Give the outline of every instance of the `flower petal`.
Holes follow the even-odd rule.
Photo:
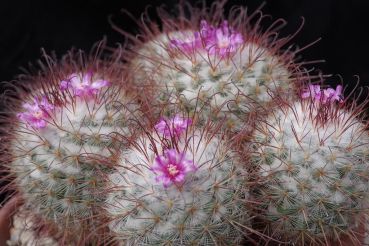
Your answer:
[[[60,91],[64,91],[68,89],[69,85],[70,82],[68,81],[62,80],[64,81],[61,81],[59,88],[62,90]]]
[[[177,175],[174,179],[175,182],[183,182],[185,177],[185,174],[183,173],[181,173]]]
[[[152,166],[151,170],[156,174],[155,181],[163,183],[164,187],[168,187],[172,183],[179,182],[183,182],[187,173],[196,170],[196,168],[193,161],[186,159],[185,153],[181,152],[178,152],[174,149],[167,149],[164,151],[164,155],[160,156],[156,156],[156,157]]]
[[[99,89],[106,86],[109,86],[110,83],[108,81],[104,80],[98,80],[100,81],[96,81],[92,83],[91,87],[95,89]]]

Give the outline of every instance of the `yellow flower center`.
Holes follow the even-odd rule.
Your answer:
[[[39,110],[33,113],[33,115],[34,117],[39,119],[40,118],[43,116],[43,111],[41,110]]]
[[[174,176],[179,173],[179,170],[178,170],[176,165],[169,164],[167,168],[168,171],[171,176]]]

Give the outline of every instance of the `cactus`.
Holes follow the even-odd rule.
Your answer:
[[[327,245],[333,242],[338,245],[344,236],[349,237],[349,245],[361,245],[358,239],[357,229],[368,208],[366,204],[369,197],[369,140],[365,123],[360,120],[354,106],[350,109],[345,109],[340,87],[335,90],[331,89],[321,90],[319,86],[310,86],[310,90],[305,91],[302,95],[304,100],[285,105],[271,113],[268,118],[261,122],[255,130],[252,141],[253,151],[251,159],[258,169],[261,180],[257,189],[256,196],[265,206],[264,219],[269,222],[272,235],[295,245]]]
[[[9,164],[9,171],[14,177],[13,188],[19,191],[25,201],[25,207],[30,214],[35,214],[62,232],[64,241],[72,240],[79,243],[86,240],[90,237],[92,241],[97,242],[104,236],[100,233],[104,220],[99,209],[105,197],[103,189],[107,175],[111,173],[117,157],[130,133],[128,124],[136,107],[134,103],[118,83],[122,83],[121,78],[121,72],[114,70],[114,65],[107,61],[95,61],[92,65],[77,69],[71,74],[69,65],[74,63],[62,64],[57,63],[54,67],[44,74],[33,78],[33,82],[38,83],[38,89],[34,89],[31,94],[27,91],[19,96],[22,102],[21,107],[9,110],[10,114],[19,113],[11,119],[16,121],[9,131],[11,143],[6,147],[11,156]]]
[[[164,14],[162,32],[156,30],[154,26],[145,26],[145,32],[142,36],[146,38],[143,43],[139,42],[129,57],[130,70],[133,71],[132,78],[138,87],[153,88],[154,102],[161,103],[173,103],[188,112],[201,111],[206,114],[209,118],[221,120],[225,119],[227,128],[239,130],[243,127],[249,113],[254,112],[264,106],[270,106],[274,96],[283,94],[295,89],[303,75],[302,70],[294,61],[295,52],[290,50],[282,52],[281,48],[289,39],[276,39],[273,28],[278,29],[278,23],[271,27],[270,32],[263,34],[259,33],[259,26],[251,27],[250,22],[257,14],[248,16],[246,9],[240,8],[230,14],[228,20],[223,20],[222,11],[223,3],[216,2],[208,13],[202,9],[191,8],[189,12],[193,15],[186,17],[183,13],[187,11],[184,6],[179,6],[180,17],[171,19],[169,14]]]
[[[250,225],[250,220],[246,204],[249,195],[245,180],[246,171],[237,158],[234,152],[230,150],[226,139],[222,139],[221,134],[212,134],[208,131],[202,131],[196,127],[186,128],[192,122],[178,116],[174,118],[163,120],[156,125],[156,130],[136,140],[128,150],[121,156],[120,165],[115,173],[110,176],[112,188],[106,203],[106,210],[111,218],[110,228],[116,236],[117,241],[124,245],[240,245]]]
[[[32,229],[35,227],[34,223],[28,213],[24,213],[24,209],[20,209],[13,217],[13,226],[10,231],[11,237],[7,242],[7,246],[20,246],[18,245],[27,246],[58,246],[55,236],[51,237],[47,235],[40,235]]]

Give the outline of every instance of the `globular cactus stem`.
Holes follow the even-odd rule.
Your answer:
[[[110,227],[120,245],[241,245],[250,225],[250,219],[246,203],[249,193],[245,180],[247,173],[237,158],[235,152],[231,151],[226,139],[220,133],[216,134],[191,125],[192,121],[176,114],[175,118],[163,119],[155,126],[155,130],[139,137],[121,157],[119,171],[110,176],[112,188],[106,203],[106,210],[111,218]]]
[[[350,109],[345,108],[341,93],[342,87],[338,86],[336,90],[330,88],[323,90],[317,85],[305,90],[302,95],[304,99],[294,102],[288,102],[278,110],[273,111],[264,121],[260,122],[254,132],[252,140],[253,152],[251,159],[258,170],[260,177],[259,185],[256,189],[256,196],[262,203],[265,209],[262,216],[270,225],[271,234],[278,239],[296,245],[326,245],[333,243],[339,245],[343,237],[349,237],[349,245],[360,245],[358,229],[367,211],[367,201],[369,197],[369,140],[366,123],[362,121],[354,106]]]
[[[233,130],[242,130],[248,118],[249,113],[261,112],[260,108],[273,106],[273,97],[294,93],[305,74],[294,61],[295,52],[290,49],[284,52],[281,48],[289,39],[272,38],[275,33],[272,28],[266,33],[261,33],[258,26],[251,26],[250,21],[258,18],[258,14],[248,16],[246,9],[239,8],[230,14],[228,18],[222,16],[223,3],[215,2],[210,12],[203,9],[190,8],[191,17],[185,16],[173,17],[169,14],[164,14],[162,31],[158,31],[148,23],[140,23],[145,27],[142,35],[145,42],[134,40],[138,44],[128,57],[129,70],[133,71],[132,78],[138,87],[153,88],[153,99],[149,103],[172,103],[183,110],[192,113],[200,111],[210,119],[219,121],[226,120],[224,127]],[[179,6],[178,13],[187,12],[187,7]],[[262,17],[256,22],[261,21]]]
[[[124,147],[125,139],[130,137],[129,123],[136,106],[134,102],[121,87],[121,72],[115,71],[108,73],[112,65],[108,66],[100,65],[99,69],[76,69],[74,73],[67,73],[68,69],[60,64],[58,76],[49,76],[47,84],[41,84],[38,90],[32,92],[31,96],[26,93],[21,95],[22,107],[15,110],[17,118],[16,124],[10,130],[11,142],[8,147],[11,157],[9,165],[9,171],[15,178],[12,183],[14,189],[18,190],[25,202],[25,209],[30,213],[41,218],[51,227],[55,227],[62,233],[64,242],[80,243],[89,238],[94,242],[100,241],[103,236],[99,231],[103,231],[104,217],[100,214],[102,203],[105,199],[104,188],[105,180],[108,174],[112,173],[117,157]],[[39,76],[34,79],[37,84],[45,78]]]

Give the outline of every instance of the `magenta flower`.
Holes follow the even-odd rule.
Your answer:
[[[200,25],[200,33],[201,37],[205,40],[210,39],[215,36],[215,31],[216,31],[214,27],[208,24],[206,20],[201,20]]]
[[[165,137],[176,136],[174,137],[179,137],[182,133],[186,131],[187,127],[192,124],[192,120],[188,118],[184,118],[179,116],[180,115],[176,115],[175,117],[169,120],[166,120],[162,119],[155,125],[155,129],[160,133],[162,133]]]
[[[205,44],[206,48],[210,54],[216,54],[222,57],[230,54],[235,52],[244,42],[243,37],[241,33],[235,31],[233,28],[229,27],[228,22],[224,21],[217,29],[212,26],[208,25],[208,23],[203,20],[200,27],[202,36],[205,40]]]
[[[156,157],[153,165],[151,169],[157,176],[155,177],[156,182],[161,182],[166,189],[169,186],[174,183],[178,184],[183,182],[188,172],[192,172],[197,170],[197,168],[192,160],[187,160],[184,153],[179,153],[174,149],[168,149],[164,151],[164,155]]]
[[[97,80],[93,81],[93,77],[92,73],[88,73],[83,76],[80,74],[73,74],[66,80],[61,81],[60,85],[60,89],[63,91],[70,89],[73,93],[75,96],[82,97],[87,97],[92,96],[97,94],[101,88],[109,85],[109,82],[105,80]]]
[[[26,103],[23,104],[23,108],[26,109],[26,112],[19,113],[17,116],[19,119],[25,122],[33,127],[38,128],[38,129],[46,127],[47,123],[45,120],[49,117],[49,112],[54,109],[53,105],[49,103],[46,97],[42,97],[41,101],[40,101],[36,98],[34,98],[34,104]]]
[[[180,50],[186,54],[190,54],[194,53],[194,51],[202,47],[202,43],[201,40],[200,35],[198,32],[194,32],[193,35],[186,38],[184,40],[180,39],[171,39],[170,41],[170,45],[172,48],[176,48]]]
[[[332,89],[334,88],[329,88],[321,90],[319,85],[309,85],[309,88],[303,91],[301,95],[302,98],[312,98],[316,101],[318,101],[324,103],[336,101],[341,102],[343,101],[342,97],[342,86],[340,85],[337,86],[336,90]]]
[[[242,34],[229,27],[228,22],[224,21],[218,28],[208,24],[206,20],[202,20],[200,24],[200,31],[193,32],[193,36],[191,36],[185,40],[181,39],[174,39],[170,40],[170,46],[180,49],[183,53],[192,53],[196,50],[205,48],[209,53],[209,54],[216,55],[223,57],[232,53],[236,51],[244,42]]]
[[[335,90],[332,88],[328,88],[323,91],[324,96],[323,101],[324,103],[328,101],[333,102],[331,101],[335,101],[342,102],[343,101],[342,90],[342,86],[340,85],[338,85]]]
[[[320,85],[309,85],[308,89],[305,89],[302,94],[301,97],[304,98],[310,98],[310,97],[316,100],[320,100],[321,94],[321,92]]]

